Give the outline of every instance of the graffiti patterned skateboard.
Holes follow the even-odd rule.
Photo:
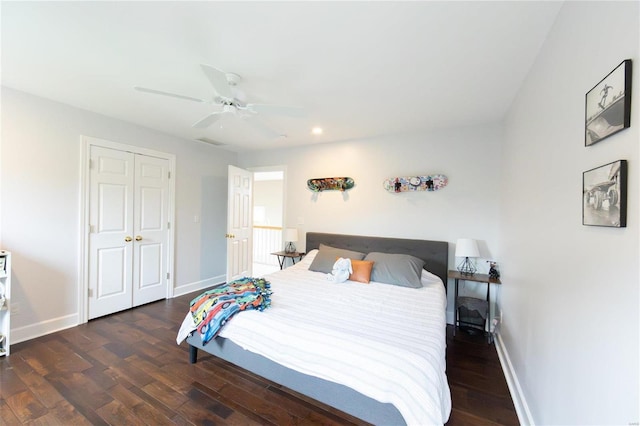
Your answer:
[[[445,175],[439,174],[432,175],[407,177],[397,177],[386,179],[383,183],[383,187],[388,191],[393,193],[422,191],[436,191],[445,187],[448,183],[448,179]]]
[[[353,179],[349,177],[334,177],[330,178],[316,178],[307,180],[307,185],[310,190],[314,192],[321,192],[327,190],[335,190],[344,191],[350,189],[354,187],[355,183]]]

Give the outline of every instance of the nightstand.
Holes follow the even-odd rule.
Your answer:
[[[490,299],[490,292],[491,284],[501,284],[500,278],[492,278],[485,274],[478,274],[468,275],[455,270],[448,270],[448,278],[455,279],[454,308],[454,335],[458,326],[468,325],[474,327],[482,325],[482,329],[488,336],[488,343],[492,342],[492,335],[490,331],[491,323],[490,308],[491,310]],[[458,286],[460,280],[477,282],[487,284],[487,288],[486,301],[477,298],[465,297],[458,297]],[[473,317],[469,317],[465,320],[461,320],[460,315],[459,308],[464,308],[467,313],[478,312],[482,315],[482,309],[485,315],[483,321],[480,323],[473,321]]]
[[[307,253],[301,252],[294,252],[279,251],[277,252],[270,253],[277,256],[281,271],[283,269],[286,258],[291,258],[292,262],[292,264],[295,264],[297,259],[301,260],[304,256]]]

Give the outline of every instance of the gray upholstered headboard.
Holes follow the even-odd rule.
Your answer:
[[[448,265],[448,242],[439,241],[419,240],[362,236],[308,232],[306,235],[306,252],[319,247],[320,243],[334,247],[357,251],[365,253],[374,252],[410,254],[425,261],[425,269],[433,273],[441,278],[446,289]]]

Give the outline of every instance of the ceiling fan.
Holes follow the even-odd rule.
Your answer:
[[[260,114],[269,114],[293,117],[303,117],[306,113],[302,108],[267,104],[244,103],[244,94],[235,87],[241,81],[241,77],[234,73],[226,73],[209,65],[201,64],[201,68],[212,86],[215,93],[211,100],[204,99],[153,89],[138,86],[134,86],[134,89],[141,92],[171,97],[191,101],[210,104],[221,107],[221,110],[212,112],[201,118],[191,126],[195,128],[203,129],[208,127],[225,115],[235,115],[244,118],[250,118]],[[249,120],[255,128],[267,136],[273,137],[281,134],[269,128],[258,120]]]

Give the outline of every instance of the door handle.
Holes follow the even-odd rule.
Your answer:
[[[235,235],[231,234],[225,234],[225,238],[235,238]]]
[[[139,235],[135,237],[136,242],[137,241],[141,241],[143,238],[143,237]]]
[[[131,242],[132,240],[133,239],[129,236],[126,236],[124,240],[126,241],[124,242]]]

